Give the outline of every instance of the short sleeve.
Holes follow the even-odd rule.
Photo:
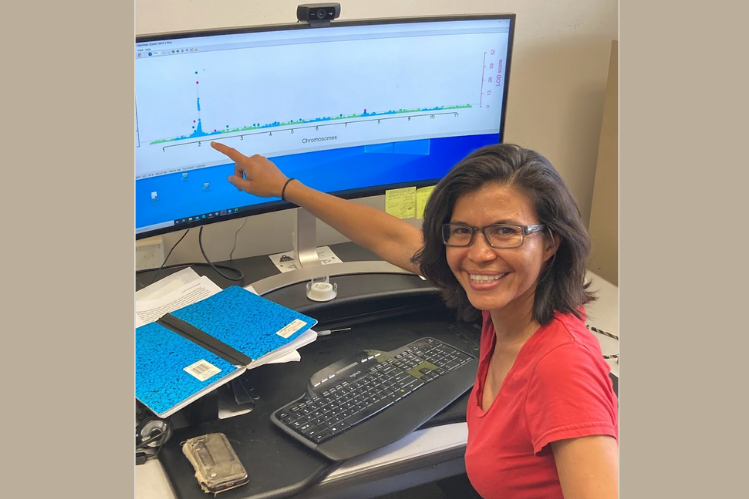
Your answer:
[[[550,443],[558,440],[595,435],[609,435],[618,440],[618,405],[608,373],[608,365],[579,343],[572,342],[557,347],[540,359],[532,375],[525,405],[525,424],[536,455]]]

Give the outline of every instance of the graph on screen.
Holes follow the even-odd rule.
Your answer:
[[[399,32],[364,38],[331,37],[322,32],[293,43],[229,44],[219,47],[199,46],[174,56],[150,57],[136,61],[136,179],[184,171],[225,163],[225,159],[207,145],[211,140],[220,141],[244,151],[271,157],[355,146],[385,144],[392,142],[497,133],[502,108],[504,67],[508,41],[494,33],[436,33],[431,36],[405,36]]]

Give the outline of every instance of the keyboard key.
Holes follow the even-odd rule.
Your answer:
[[[322,442],[323,441],[329,437],[333,435],[333,431],[327,430],[317,434],[312,437],[311,438],[313,442],[318,443]]]

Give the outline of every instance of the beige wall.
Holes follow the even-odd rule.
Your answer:
[[[495,13],[516,13],[517,19],[504,140],[537,150],[547,156],[560,172],[577,199],[586,223],[590,216],[601,123],[608,71],[611,40],[618,38],[618,4],[616,0],[509,0],[501,2],[486,0],[411,0],[341,1],[341,20],[381,17]],[[282,0],[223,0],[201,1],[167,0],[136,0],[136,35],[195,29],[296,22],[296,6],[305,2]],[[244,222],[239,220],[210,225],[204,229],[204,246],[209,257],[216,260],[227,259],[234,246],[234,258],[291,250],[293,212],[287,211],[252,217],[239,232],[235,248],[235,234]],[[197,229],[193,231],[175,250],[169,262],[203,261],[197,243]],[[324,224],[318,223],[318,245],[331,244],[346,240]],[[377,207],[384,208],[384,195],[362,201]],[[164,236],[168,249],[182,234]]]
[[[595,273],[612,283],[618,286],[618,41],[612,41],[608,80],[600,138],[589,227],[592,248],[589,268]]]

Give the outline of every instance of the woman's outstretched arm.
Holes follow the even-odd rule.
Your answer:
[[[235,162],[235,172],[227,180],[240,190],[262,197],[280,197],[285,185],[284,199],[305,209],[358,245],[370,250],[384,260],[401,268],[419,274],[419,269],[409,260],[422,246],[422,234],[420,230],[406,222],[374,208],[339,198],[308,187],[296,180],[287,183],[288,177],[272,162],[263,156],[255,155],[249,157],[224,144],[212,142],[211,146]]]

